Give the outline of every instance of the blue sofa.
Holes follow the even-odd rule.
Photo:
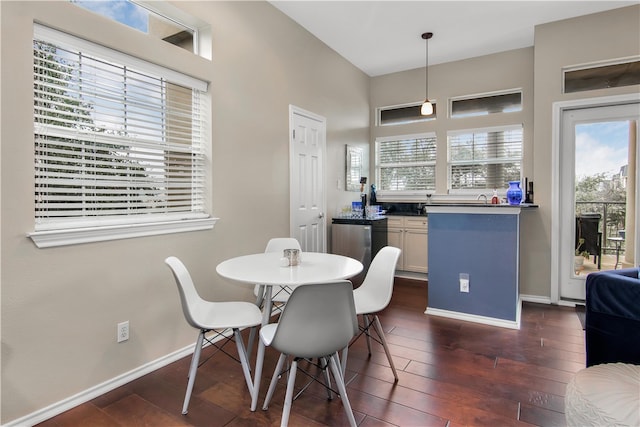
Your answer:
[[[604,271],[589,274],[586,279],[586,314],[585,321],[586,363],[587,367],[600,364],[618,362],[636,364],[640,364],[640,281],[638,268],[629,268],[618,270]]]

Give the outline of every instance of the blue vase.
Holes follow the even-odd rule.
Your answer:
[[[520,186],[520,181],[509,181],[509,187],[507,190],[506,195],[509,205],[520,205],[522,201],[523,192]]]

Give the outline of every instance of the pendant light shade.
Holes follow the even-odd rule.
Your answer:
[[[421,34],[422,39],[425,39],[426,48],[425,61],[425,100],[421,107],[421,115],[425,116],[433,114],[433,105],[430,101],[428,95],[428,41],[433,37],[433,33],[429,32]]]
[[[433,113],[433,106],[431,102],[427,99],[425,99],[425,100],[421,107],[421,115],[425,116],[434,114]]]

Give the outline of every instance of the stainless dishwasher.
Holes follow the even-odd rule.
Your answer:
[[[359,286],[363,281],[371,261],[382,247],[387,245],[387,217],[377,217],[372,219],[358,218],[334,218],[332,222],[332,253],[347,256],[355,259],[361,262],[364,266],[362,273],[350,279],[355,286]]]

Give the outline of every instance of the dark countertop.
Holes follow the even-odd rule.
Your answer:
[[[539,206],[536,204],[522,203],[518,205],[501,204],[479,203],[469,202],[471,203],[463,203],[432,203],[425,206],[430,207],[470,207],[493,208],[511,208],[515,207],[526,208],[536,208]]]
[[[519,207],[523,209],[536,208],[539,206],[535,204],[528,204],[523,203],[519,205],[500,204],[496,205],[488,203],[472,202],[450,202],[448,203],[432,203],[420,206],[422,211],[420,213],[418,206],[412,206],[416,204],[407,204],[410,206],[401,206],[398,210],[398,205],[393,206],[386,212],[385,216],[427,216],[428,214],[424,212],[424,208],[428,209],[430,207],[456,207],[473,208],[496,209]]]
[[[372,225],[373,223],[377,223],[381,221],[385,221],[387,220],[386,216],[375,216],[377,217],[361,218],[354,217],[348,218],[341,218],[339,217],[331,219],[333,224],[345,224],[366,225]]]
[[[407,211],[394,211],[386,213],[386,216],[427,216],[427,214],[426,213],[422,213]]]

